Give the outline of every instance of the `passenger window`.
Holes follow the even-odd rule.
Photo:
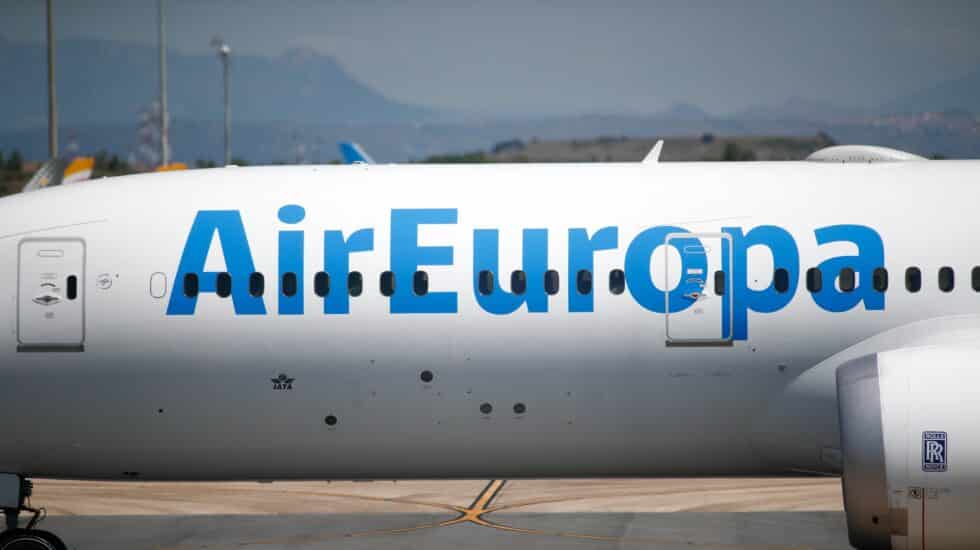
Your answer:
[[[383,271],[380,276],[380,291],[383,296],[390,297],[395,292],[395,283],[393,271]]]
[[[822,271],[818,268],[809,268],[806,273],[806,285],[809,292],[816,293],[822,291]]]
[[[980,266],[977,266],[972,269],[971,276],[972,282],[971,280],[973,290],[979,292],[980,292]]]
[[[846,267],[841,269],[839,276],[839,286],[841,291],[847,292],[854,291],[856,284],[856,274],[853,268]]]
[[[348,273],[348,291],[350,296],[356,297],[361,295],[363,290],[363,278],[361,273],[356,271]]]
[[[553,270],[549,270],[545,272],[544,281],[545,290],[547,294],[552,295],[559,293],[559,275],[557,271]]]
[[[773,281],[775,290],[780,293],[784,293],[788,291],[790,282],[789,279],[789,272],[784,268],[777,268],[774,272]]]
[[[183,286],[183,291],[186,297],[196,297],[199,292],[199,280],[197,275],[193,273],[189,273],[184,275]]]
[[[314,291],[317,296],[322,298],[328,295],[330,288],[330,279],[327,273],[322,271],[317,273],[314,278]]]
[[[955,281],[954,280],[954,273],[953,268],[947,266],[939,269],[939,289],[944,292],[949,292],[953,290]]]
[[[78,279],[76,275],[72,275],[67,277],[66,286],[66,298],[69,300],[76,300],[78,293]]]
[[[255,272],[255,273],[250,274],[249,281],[249,292],[252,297],[261,297],[264,293],[264,276],[260,273]]]
[[[428,273],[424,271],[415,271],[413,278],[413,290],[416,295],[421,296],[428,294],[429,282]]]
[[[487,270],[481,270],[478,275],[478,290],[481,295],[488,295],[493,292],[494,282],[493,273]]]
[[[578,293],[584,295],[591,293],[593,282],[592,272],[588,270],[581,270],[577,272],[576,283]]]
[[[511,292],[517,295],[522,295],[526,292],[527,282],[526,273],[522,270],[517,270],[511,273]]]
[[[719,296],[723,296],[725,293],[725,281],[726,279],[724,271],[719,270],[714,272],[714,291],[715,295]]]
[[[296,295],[298,288],[298,283],[296,273],[288,272],[283,274],[281,284],[282,286],[281,291],[284,296],[291,297]]]
[[[621,295],[625,290],[625,275],[623,270],[615,269],[609,272],[609,284],[610,292],[615,295]]]
[[[217,275],[216,286],[216,294],[220,297],[225,298],[231,295],[232,283],[231,275],[225,271]]]
[[[909,292],[914,293],[919,292],[921,288],[921,271],[916,267],[910,267],[906,270],[905,281],[906,288]]]
[[[888,287],[888,273],[886,269],[882,267],[876,268],[873,273],[873,286],[876,291],[881,292],[885,292]]]

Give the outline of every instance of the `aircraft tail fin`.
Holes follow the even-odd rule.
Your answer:
[[[651,149],[641,163],[647,163],[654,164],[659,162],[660,156],[665,142],[661,139],[656,142],[652,149]]]
[[[370,155],[369,156],[357,142],[340,142],[339,147],[345,164],[375,164],[375,162]]]
[[[94,167],[94,157],[75,157],[70,159],[58,158],[49,160],[42,165],[23,188],[23,192],[35,191],[43,188],[74,183],[91,179]]]
[[[94,167],[94,157],[74,157],[68,164],[64,171],[61,184],[68,184],[91,179]]]

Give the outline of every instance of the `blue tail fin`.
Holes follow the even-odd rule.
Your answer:
[[[375,164],[374,160],[368,155],[358,143],[354,142],[340,142],[339,147],[343,160],[345,164]]]

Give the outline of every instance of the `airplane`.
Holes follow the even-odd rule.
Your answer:
[[[375,164],[375,162],[371,156],[356,142],[341,142],[338,144],[343,160],[343,164]]]
[[[659,150],[640,163],[237,167],[109,178],[0,198],[0,284],[6,304],[0,342],[0,505],[8,521],[0,548],[64,549],[57,535],[37,529],[38,510],[28,505],[32,477],[110,480],[354,480],[389,479],[838,475],[842,475],[849,542],[857,549],[962,549],[979,545],[980,441],[972,421],[980,415],[977,364],[980,360],[980,215],[980,161],[927,160],[886,149],[845,145],[797,162],[660,163]],[[17,527],[20,512],[33,515],[26,527]]]
[[[23,188],[21,192],[29,192],[48,187],[71,184],[90,179],[94,168],[94,157],[75,157],[71,158],[57,158],[49,160],[42,165]]]

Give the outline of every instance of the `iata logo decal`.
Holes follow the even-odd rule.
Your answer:
[[[292,390],[292,384],[295,379],[289,377],[285,374],[279,374],[277,378],[272,378],[271,381],[273,384],[273,390]]]
[[[943,472],[947,471],[947,433],[940,431],[925,431],[923,434],[923,459],[922,468],[924,472]]]

